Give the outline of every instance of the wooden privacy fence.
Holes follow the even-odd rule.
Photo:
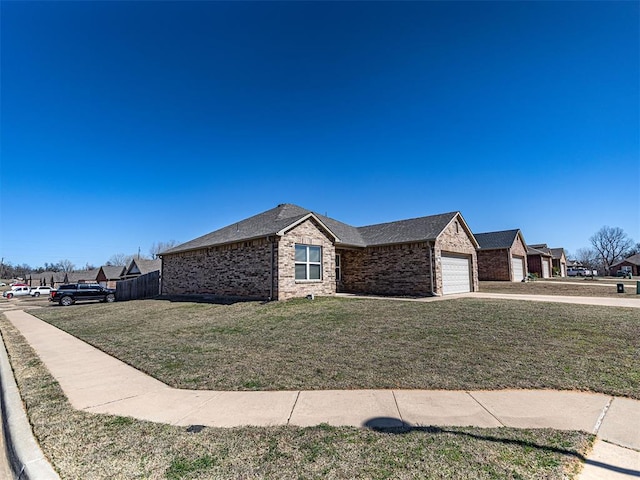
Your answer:
[[[154,271],[133,279],[118,281],[116,284],[116,301],[122,301],[149,298],[159,295],[160,291],[160,271]]]

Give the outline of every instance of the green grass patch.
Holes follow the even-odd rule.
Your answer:
[[[215,459],[209,455],[205,455],[194,459],[189,459],[182,457],[177,458],[172,461],[166,472],[166,478],[170,480],[178,480],[188,478],[193,478],[194,475],[198,475],[194,478],[203,478],[207,471],[211,469],[216,463]]]

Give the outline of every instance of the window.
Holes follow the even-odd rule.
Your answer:
[[[322,254],[321,247],[317,246],[301,245],[295,244],[295,280],[321,280],[322,265],[321,260]]]
[[[340,254],[336,254],[335,261],[335,269],[336,281],[338,281],[338,282],[342,280],[341,275],[341,256]]]

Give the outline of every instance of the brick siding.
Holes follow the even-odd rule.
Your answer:
[[[457,215],[440,234],[436,239],[434,251],[436,284],[434,290],[437,295],[442,295],[443,291],[441,256],[447,253],[461,254],[469,257],[471,261],[470,268],[472,273],[471,284],[471,291],[478,291],[478,280],[477,257],[476,247],[464,227]]]
[[[511,281],[511,270],[509,262],[511,261],[511,255],[508,249],[501,249],[497,250],[480,250],[477,252],[478,260],[478,276],[481,281],[489,280],[494,281]]]
[[[265,299],[269,297],[270,289],[271,244],[267,238],[218,246],[192,251],[182,252],[163,256],[162,285],[162,293],[167,295],[206,294],[235,297],[244,297]]]
[[[277,266],[277,293],[274,297],[280,300],[311,295],[332,295],[336,292],[335,269],[335,249],[332,237],[325,233],[323,228],[312,219],[309,219],[290,230],[281,238],[278,245]],[[309,280],[295,280],[295,244],[312,245],[322,247],[322,277],[321,281]]]
[[[351,293],[359,293],[389,295],[408,295],[423,296],[431,294],[431,273],[429,253],[429,247],[426,242],[372,247],[361,249],[340,249],[342,274],[341,290]]]

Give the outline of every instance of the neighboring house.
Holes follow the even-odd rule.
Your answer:
[[[116,288],[116,284],[121,278],[126,267],[122,266],[112,266],[108,265],[106,266],[101,266],[98,272],[96,279],[97,283],[104,287],[111,288]]]
[[[155,271],[160,271],[162,266],[162,260],[159,258],[151,260],[147,259],[132,259],[129,264],[122,273],[121,278],[122,280],[134,278]]]
[[[474,234],[479,246],[477,254],[479,280],[493,280],[519,282],[527,276],[527,246],[520,229],[512,230]]]
[[[61,284],[65,282],[65,272],[60,272],[46,271],[39,273],[32,273],[28,275],[26,280],[29,285],[33,287],[40,286],[47,286],[56,287]]]
[[[528,246],[527,249],[527,260],[529,273],[535,274],[540,278],[550,278],[552,270],[552,255],[544,251]]]
[[[629,257],[622,261],[615,264],[610,267],[610,275],[615,276],[617,275],[618,271],[624,270],[625,271],[631,271],[632,275],[636,276],[640,276],[640,254],[636,254]]]
[[[425,296],[478,291],[476,240],[459,212],[450,213],[357,228],[292,204],[282,204],[277,207],[162,252],[162,293],[170,295],[196,294],[281,300],[310,295],[334,295],[336,291],[367,294]]]
[[[64,282],[67,283],[98,283],[98,275],[101,269],[93,269],[91,270],[86,270],[70,272],[66,274]]]
[[[561,277],[567,277],[567,259],[563,248],[550,248],[545,244],[537,244],[529,246],[533,248],[542,251],[551,255],[552,257],[552,273],[556,270]]]

